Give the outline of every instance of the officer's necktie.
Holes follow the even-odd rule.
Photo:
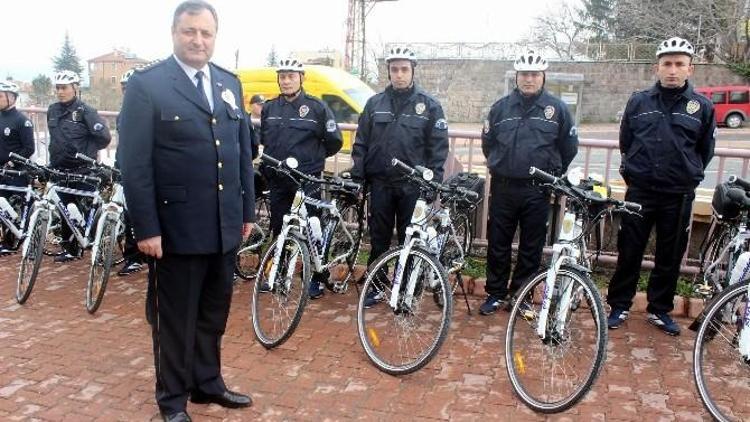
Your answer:
[[[197,80],[197,89],[199,93],[200,98],[202,98],[204,102],[204,104],[208,106],[210,110],[210,102],[209,102],[204,89],[203,80],[204,72],[202,71],[198,71],[194,76]]]

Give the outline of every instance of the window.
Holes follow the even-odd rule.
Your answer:
[[[726,92],[722,91],[720,92],[713,92],[711,95],[711,101],[715,104],[721,104],[726,103]]]
[[[358,113],[338,96],[330,95],[323,95],[322,100],[326,102],[333,112],[335,119],[338,123],[357,123],[358,117]]]
[[[734,91],[730,93],[729,103],[734,104],[747,104],[750,100],[750,96],[748,90],[744,90],[742,91]]]

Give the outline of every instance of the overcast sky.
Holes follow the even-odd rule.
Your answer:
[[[170,0],[78,0],[63,3],[35,0],[5,2],[1,27],[7,41],[3,43],[0,64],[0,77],[12,76],[17,79],[29,81],[39,73],[52,74],[51,58],[57,55],[67,30],[85,68],[86,60],[109,52],[115,47],[127,49],[145,59],[163,58],[172,53],[170,29],[173,10],[179,2]],[[262,1],[212,0],[219,16],[219,30],[213,62],[234,69],[234,50],[240,49],[240,67],[263,65],[272,44],[282,56],[292,50],[315,50],[327,47],[344,51],[347,0],[278,0]],[[491,42],[514,41],[527,35],[534,16],[558,0],[528,0],[521,2],[507,2],[495,0],[399,0],[377,4],[368,17],[368,37],[376,47],[389,42]]]

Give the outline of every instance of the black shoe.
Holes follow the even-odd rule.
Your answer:
[[[252,400],[250,396],[230,391],[231,390],[226,390],[222,393],[217,395],[210,395],[202,393],[196,391],[191,394],[190,400],[192,403],[201,404],[215,403],[223,407],[230,408],[240,408],[252,406]]]
[[[80,256],[74,255],[67,252],[63,252],[63,253],[55,257],[54,262],[57,263],[66,263],[73,260],[80,259]]]
[[[166,414],[162,413],[162,417],[164,422],[192,422],[191,417],[184,411],[179,412],[170,414]]]
[[[490,315],[494,313],[499,309],[507,305],[505,300],[493,295],[488,295],[484,303],[480,306],[479,311],[480,315]]]
[[[126,261],[122,268],[118,271],[117,276],[125,276],[141,271],[144,265],[139,262],[135,261]]]

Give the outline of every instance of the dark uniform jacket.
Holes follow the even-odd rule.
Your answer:
[[[254,195],[250,132],[243,103],[241,84],[235,75],[211,63],[210,68],[214,108],[213,112],[174,58],[174,56],[135,73],[129,80],[121,115],[120,141],[118,154],[127,202],[137,240],[161,235],[164,252],[178,254],[202,254],[227,253],[241,242],[242,223],[254,221]]]
[[[12,152],[28,158],[35,152],[34,131],[32,122],[22,113],[14,107],[10,109],[0,112],[0,167],[9,161],[9,154]]]
[[[713,104],[708,99],[694,91],[691,85],[681,94],[671,108],[667,108],[661,99],[660,89],[657,83],[651,89],[634,93],[628,101],[621,123],[620,134],[620,151],[622,155],[622,170],[627,184],[654,190],[681,193],[692,191],[704,177],[704,171],[714,153],[716,127]]]
[[[54,168],[73,169],[87,166],[84,162],[75,158],[76,153],[81,153],[95,159],[99,150],[104,148],[111,142],[111,135],[105,120],[98,115],[97,110],[84,103],[76,97],[71,103],[65,104],[58,102],[49,106],[47,114],[47,121],[50,138],[49,148],[50,166]]]
[[[321,100],[302,91],[294,101],[290,102],[280,96],[267,102],[263,106],[261,115],[260,142],[264,147],[263,153],[279,160],[284,160],[289,157],[293,157],[298,160],[299,165],[298,170],[310,174],[315,174],[323,171],[326,157],[334,155],[342,148],[342,137],[330,108]]]
[[[565,172],[577,153],[578,141],[577,130],[567,107],[562,101],[543,90],[531,106],[524,110],[522,94],[516,88],[511,94],[502,98],[493,105],[485,122],[482,137],[482,150],[493,176],[512,179],[530,179],[529,170],[532,166],[556,175],[560,175]]]
[[[432,170],[437,181],[442,180],[445,162],[449,151],[447,123],[440,103],[418,87],[414,86],[410,94],[399,104],[392,86],[388,86],[383,92],[377,94],[369,99],[359,119],[356,136],[352,151],[353,166],[352,175],[361,179],[392,181],[400,179],[402,175],[390,164],[394,157],[413,167],[417,165],[426,167]]]

